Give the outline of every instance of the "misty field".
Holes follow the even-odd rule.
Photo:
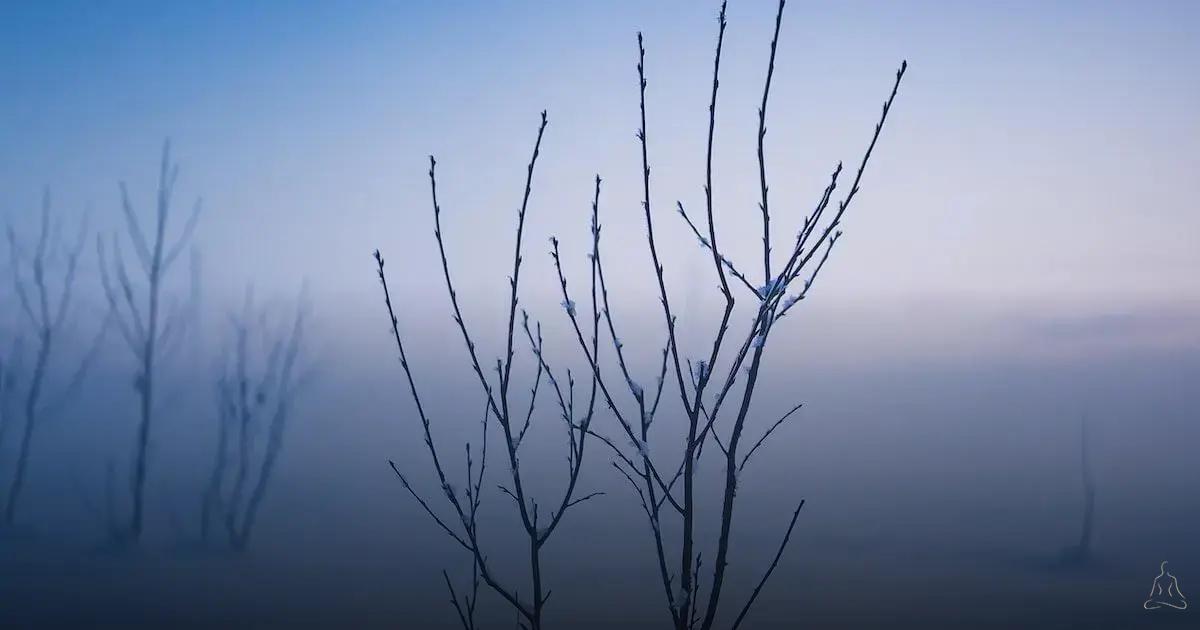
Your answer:
[[[1084,5],[745,1],[701,6],[690,2],[236,5],[36,3],[0,8],[0,259],[0,627],[641,628],[1121,628],[1194,626],[1188,600],[1199,577],[1200,235],[1196,66],[1200,11],[1188,4]]]

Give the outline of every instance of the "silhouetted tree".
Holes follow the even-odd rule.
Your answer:
[[[112,261],[108,257],[103,237],[97,239],[103,289],[119,331],[138,364],[133,386],[138,396],[139,408],[131,482],[131,511],[128,523],[121,531],[111,532],[118,538],[137,541],[142,534],[144,523],[144,497],[148,467],[150,437],[155,413],[157,377],[160,362],[182,343],[186,321],[185,312],[174,300],[163,304],[163,283],[190,240],[200,214],[201,202],[197,200],[179,235],[172,240],[167,235],[175,186],[178,178],[178,165],[172,164],[169,141],[164,143],[160,163],[153,229],[148,238],[135,212],[126,185],[120,184],[122,208],[127,234],[145,279],[144,287],[135,287],[124,261],[120,239],[114,235],[111,240]]]
[[[679,347],[674,314],[657,245],[650,190],[650,166],[646,124],[646,72],[643,36],[638,33],[638,64],[642,205],[650,256],[667,335],[654,388],[643,388],[630,370],[609,301],[600,245],[600,176],[595,177],[591,223],[591,329],[578,313],[561,263],[559,239],[551,237],[551,252],[564,308],[591,373],[591,394],[586,414],[576,418],[571,372],[563,389],[544,359],[540,330],[523,317],[525,332],[539,364],[532,398],[543,371],[554,388],[568,429],[570,478],[567,491],[545,534],[539,529],[536,503],[529,503],[522,486],[517,451],[529,420],[518,431],[508,399],[525,208],[545,122],[544,113],[518,218],[505,359],[497,361],[495,381],[487,379],[460,310],[449,270],[441,227],[433,157],[430,170],[436,238],[456,324],[462,332],[472,366],[486,397],[484,427],[492,415],[505,434],[514,488],[501,487],[515,501],[529,540],[533,586],[531,603],[521,601],[514,590],[498,583],[478,543],[476,510],[482,475],[468,483],[465,502],[448,482],[405,350],[384,273],[384,260],[377,250],[376,261],[394,336],[438,479],[458,522],[444,520],[398,471],[403,485],[435,522],[473,557],[479,577],[517,609],[522,625],[540,628],[544,601],[538,552],[567,508],[593,495],[572,499],[586,438],[593,436],[609,447],[616,457],[612,464],[636,491],[650,525],[659,573],[673,627],[679,630],[714,627],[725,586],[739,478],[754,454],[801,405],[794,405],[751,443],[745,434],[767,342],[773,327],[807,296],[840,236],[843,216],[851,205],[907,67],[903,62],[849,189],[841,201],[833,202],[843,168],[839,162],[811,213],[803,221],[781,267],[773,256],[769,190],[764,153],[767,108],[785,2],[779,2],[758,119],[759,208],[762,221],[762,285],[758,285],[719,249],[713,204],[713,147],[721,54],[726,26],[725,5],[721,6],[710,103],[704,192],[706,222],[703,231],[678,202],[677,211],[711,257],[725,306],[711,345],[694,361]],[[713,521],[719,531],[709,579],[702,590],[703,557],[696,536],[700,499],[695,468],[710,437],[720,451],[724,466],[720,513]],[[676,383],[687,431],[677,439],[683,455],[677,464],[664,469],[660,455],[651,453],[651,428],[660,405],[668,372]],[[783,555],[805,501],[799,500],[772,560],[729,624],[739,628]],[[739,342],[729,340],[736,299],[732,286],[751,295],[753,316]],[[624,438],[612,439],[591,427],[597,396],[612,411]],[[602,321],[613,346],[613,362],[623,384],[612,384],[602,365],[598,341]],[[452,600],[464,627],[473,628],[472,608],[462,607],[451,585]],[[679,542],[672,544],[663,519],[678,518]],[[731,394],[735,411],[721,415]],[[727,342],[736,345],[723,355]]]
[[[710,104],[705,181],[706,225],[702,231],[678,202],[677,211],[711,257],[725,306],[710,347],[696,360],[684,358],[676,336],[676,322],[656,241],[650,190],[650,168],[646,123],[646,72],[643,36],[638,33],[638,77],[641,119],[637,136],[641,149],[642,204],[648,244],[668,339],[663,361],[678,385],[679,398],[686,421],[686,434],[679,437],[683,461],[666,469],[651,452],[651,426],[658,408],[659,395],[649,396],[631,375],[608,301],[608,292],[598,246],[600,231],[598,203],[592,204],[593,260],[599,278],[603,312],[614,347],[616,366],[632,400],[617,400],[621,392],[606,378],[598,358],[586,342],[574,311],[567,311],[602,394],[629,443],[597,435],[617,456],[613,464],[638,494],[652,533],[659,575],[673,627],[679,630],[714,627],[725,587],[739,478],[751,457],[777,428],[799,408],[798,404],[773,423],[747,450],[743,441],[767,341],[775,325],[807,295],[841,233],[838,228],[855,195],[906,68],[902,63],[873,135],[845,197],[829,210],[843,168],[839,162],[812,213],[805,218],[782,266],[774,267],[767,175],[763,149],[768,99],[785,2],[778,5],[758,122],[759,208],[762,220],[762,285],[757,287],[719,247],[713,211],[713,146],[721,54],[726,23],[724,3],[721,7]],[[723,456],[724,473],[718,538],[704,599],[700,580],[703,557],[696,539],[698,508],[696,465],[710,436]],[[805,501],[799,500],[773,558],[730,624],[739,628],[781,558]],[[736,300],[732,286],[748,293],[755,313],[731,357],[723,356]],[[560,260],[558,244],[554,239],[552,257],[559,276],[563,301],[572,302]],[[663,517],[678,517],[680,540],[672,551]],[[736,399],[731,426],[720,424],[730,394]],[[741,381],[740,397],[734,390]]]
[[[44,418],[55,415],[73,396],[81,384],[107,327],[107,320],[101,321],[96,339],[83,356],[60,391],[46,395],[53,365],[68,348],[63,346],[65,329],[71,312],[79,259],[88,231],[86,216],[81,223],[75,241],[68,243],[63,242],[62,225],[51,217],[49,190],[43,192],[39,234],[31,246],[20,239],[11,224],[7,228],[13,289],[30,336],[34,341],[34,361],[27,374],[22,374],[21,358],[24,335],[18,335],[6,360],[0,357],[0,440],[2,440],[12,413],[10,401],[18,395],[18,387],[24,386],[21,413],[24,419],[13,473],[8,485],[2,520],[6,526],[13,523],[26,482],[30,457],[37,427]]]
[[[474,470],[473,449],[467,444],[467,483],[462,496],[450,482],[442,464],[443,456],[434,443],[430,416],[423,404],[407,354],[385,275],[384,257],[376,250],[375,258],[394,339],[441,490],[455,516],[444,520],[410,483],[393,462],[389,462],[405,488],[439,527],[472,556],[475,576],[471,594],[460,599],[447,574],[443,573],[462,626],[475,628],[474,609],[480,579],[515,609],[526,627],[539,630],[543,622],[543,610],[550,593],[542,572],[541,552],[562,521],[568,509],[602,493],[577,496],[577,483],[583,460],[588,433],[597,403],[597,381],[593,378],[586,408],[575,400],[575,379],[569,370],[564,374],[552,369],[544,355],[540,324],[531,325],[528,314],[521,312],[522,327],[537,363],[528,407],[522,415],[511,399],[512,373],[526,211],[531,192],[534,170],[548,118],[543,111],[533,154],[528,166],[523,198],[518,212],[506,331],[505,357],[496,359],[494,379],[487,376],[477,354],[475,342],[462,315],[450,271],[441,222],[441,209],[437,200],[436,162],[431,155],[429,172],[435,228],[443,272],[455,320],[465,342],[468,358],[484,395],[485,407],[478,473]],[[478,512],[486,458],[487,425],[490,417],[501,429],[508,462],[508,479],[499,489],[514,502],[529,551],[530,584],[521,589],[501,583],[480,544]],[[528,430],[543,376],[554,391],[560,415],[567,425],[567,486],[548,514],[539,510],[539,503],[529,495],[520,461],[520,449]],[[593,273],[592,325],[591,346],[593,354],[598,351],[599,312],[596,297],[596,277]],[[574,314],[574,302],[564,301],[564,307]]]
[[[201,533],[204,541],[209,542],[214,527],[223,527],[226,542],[233,550],[244,550],[249,542],[257,515],[283,444],[283,439],[302,377],[297,365],[303,345],[306,305],[301,301],[290,324],[278,325],[265,310],[256,310],[251,292],[247,291],[242,313],[230,316],[232,342],[224,353],[216,390],[218,438],[211,475],[202,499],[201,512]],[[260,449],[255,445],[265,437],[265,445]]]

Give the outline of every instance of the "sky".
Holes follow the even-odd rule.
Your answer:
[[[696,216],[704,206],[704,158],[718,5],[714,2],[131,2],[0,3],[0,218],[31,239],[44,186],[65,226],[87,224],[104,238],[124,232],[118,183],[126,182],[137,214],[150,221],[160,149],[167,138],[180,168],[172,235],[196,198],[204,207],[195,235],[207,326],[191,333],[192,353],[164,368],[177,397],[155,431],[151,511],[158,542],[180,532],[211,456],[213,355],[249,284],[263,303],[291,305],[304,286],[313,318],[304,358],[317,374],[294,418],[253,559],[238,588],[220,558],[156,558],[121,582],[88,583],[112,569],[93,553],[72,587],[76,557],[33,545],[24,566],[38,606],[56,612],[62,591],[93,599],[80,610],[141,605],[137,588],[163,588],[161,607],[237,616],[278,606],[301,619],[323,604],[338,614],[406,613],[448,624],[447,610],[413,611],[412,603],[444,597],[435,575],[452,549],[399,494],[384,462],[393,457],[427,487],[432,482],[394,355],[371,252],[383,250],[402,334],[446,443],[474,436],[477,391],[449,312],[434,235],[427,160],[436,155],[443,229],[459,296],[485,358],[502,352],[515,221],[541,110],[549,112],[526,222],[520,305],[547,326],[547,356],[579,367],[546,243],[558,236],[573,292],[585,290],[593,178],[603,177],[600,212],[613,303],[636,375],[652,374],[664,334],[641,208],[636,34],[645,35],[648,135],[655,228],[685,356],[698,356],[721,312],[711,261],[673,210],[678,201]],[[747,494],[749,547],[777,534],[777,491],[799,491],[813,501],[797,543],[805,562],[783,563],[779,577],[822,620],[857,605],[854,579],[878,597],[865,617],[941,609],[941,587],[1071,614],[1076,604],[1111,614],[1136,578],[1135,609],[1161,554],[1200,576],[1194,461],[1200,344],[1200,179],[1195,176],[1200,145],[1200,4],[1189,2],[791,1],[785,12],[769,106],[765,151],[777,261],[839,161],[856,168],[902,59],[908,70],[832,256],[811,295],[777,332],[753,422],[804,400],[797,423],[782,428]],[[760,282],[756,126],[776,2],[735,0],[729,6],[715,133],[714,213],[724,253]],[[124,462],[133,433],[130,355],[109,338],[78,409],[47,423],[32,465],[30,521],[49,532],[88,532],[77,495],[99,496],[106,465]],[[626,583],[614,567],[644,552],[636,504],[625,495],[587,511],[575,530],[594,547],[585,572],[555,553],[563,611]],[[1044,576],[1044,560],[1076,531],[1080,416],[1093,421],[1100,502],[1096,545],[1107,564],[1085,580]],[[102,309],[94,247],[84,248],[76,323],[87,334]],[[629,606],[596,611],[595,627],[612,627],[650,613],[645,573],[624,592]],[[530,460],[561,464],[555,425],[533,439]],[[788,590],[763,593],[779,627],[788,627]],[[6,288],[0,290],[0,335],[21,316]],[[741,332],[757,302],[742,292],[734,324]],[[67,344],[52,379],[58,384],[82,344]],[[583,483],[607,488],[603,456]],[[188,274],[171,276],[167,293],[187,297]],[[523,346],[517,370],[533,370]],[[1133,620],[1096,617],[1129,628]]]
[[[438,155],[447,232],[464,268],[511,249],[512,225],[539,111],[549,109],[550,122],[530,204],[530,243],[558,233],[570,247],[583,248],[592,175],[605,177],[602,212],[621,248],[648,265],[638,211],[634,31],[646,34],[653,203],[662,212],[670,275],[709,294],[702,257],[671,210],[676,200],[702,207],[703,146],[717,7],[698,3],[354,3],[120,3],[48,3],[9,4],[3,9],[0,78],[0,207],[9,218],[33,215],[42,186],[50,186],[61,212],[89,211],[101,231],[120,228],[116,182],[126,180],[147,213],[160,143],[170,137],[181,165],[180,204],[203,196],[206,210],[197,235],[209,289],[236,298],[246,282],[289,294],[305,278],[318,296],[336,301],[331,318],[361,307],[373,297],[369,253],[376,247],[411,266],[405,290],[436,296],[426,156]],[[931,302],[987,311],[1009,308],[1035,319],[1078,316],[1083,327],[1193,312],[1199,299],[1195,156],[1200,140],[1194,77],[1200,53],[1193,3],[814,3],[789,5],[782,31],[765,144],[778,235],[792,233],[837,160],[856,164],[901,58],[911,65],[823,289],[863,309],[907,309],[954,318]],[[718,114],[715,185],[718,223],[736,260],[757,257],[755,115],[763,78],[774,3],[745,1],[731,5]],[[484,297],[502,299],[503,275],[463,274]],[[531,255],[530,291],[551,291],[548,261]]]

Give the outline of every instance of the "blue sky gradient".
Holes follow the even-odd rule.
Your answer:
[[[628,292],[616,298],[639,304],[652,293],[639,213],[634,31],[647,35],[652,182],[672,282],[700,304],[717,299],[703,257],[671,211],[675,200],[699,208],[716,4],[686,2],[458,3],[42,3],[6,4],[0,11],[0,209],[17,223],[33,215],[42,185],[52,187],[58,209],[73,214],[90,207],[94,224],[106,231],[120,229],[116,181],[126,180],[147,213],[159,144],[170,136],[183,169],[180,204],[202,195],[207,209],[198,234],[210,296],[235,300],[246,282],[291,294],[305,277],[334,321],[347,321],[376,299],[368,255],[376,246],[409,267],[400,287],[441,318],[443,293],[435,275],[425,156],[438,154],[451,247],[465,287],[485,311],[502,298],[504,275],[482,264],[510,249],[512,222],[539,109],[551,113],[531,206],[528,290],[551,301],[553,280],[538,248],[552,232],[577,251],[571,263],[581,273],[591,176],[598,172],[607,180],[602,205],[612,249],[632,262]],[[973,311],[1041,319],[1181,320],[1171,334],[1196,340],[1187,316],[1200,302],[1196,158],[1200,7],[1188,2],[943,3],[794,2],[786,13],[768,124],[767,153],[778,241],[793,231],[837,160],[856,163],[897,64],[906,57],[910,71],[822,288],[844,307],[942,317],[928,327],[950,329]],[[732,2],[718,109],[716,192],[719,225],[736,260],[755,260],[758,228],[754,129],[774,2]]]

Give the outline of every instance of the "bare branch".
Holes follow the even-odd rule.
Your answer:
[[[770,428],[768,428],[755,444],[750,448],[744,456],[738,468],[739,474],[744,468],[751,456],[780,425],[803,406],[803,402],[796,405],[775,422]]]
[[[738,270],[735,264],[727,257],[718,253],[716,256],[718,273],[723,276],[726,270],[742,283],[753,295],[758,296],[758,291],[744,274]],[[697,238],[701,247],[707,250],[713,250],[711,236],[707,237],[702,234],[687,213],[681,201],[677,201],[677,211]],[[712,194],[706,192],[710,198]]]
[[[451,603],[455,609],[461,623],[464,628],[469,630],[472,626],[469,622],[463,607],[459,602],[458,598],[450,580],[448,573],[444,569],[442,573],[451,598]]]
[[[100,274],[103,290],[113,321],[132,352],[139,354],[141,349],[130,324],[125,318],[119,307],[116,294],[111,281],[108,269],[108,263],[103,238],[98,236],[96,240]]]
[[[174,245],[170,247],[162,262],[162,268],[163,272],[171,268],[173,264],[188,244],[195,229],[199,219],[202,209],[203,203],[201,199],[197,199],[183,229],[177,239]]]
[[[732,625],[732,629],[736,630],[744,619],[755,601],[761,590],[770,577],[777,565],[783,553],[786,548],[800,512],[806,501],[801,500],[792,516],[782,541],[771,563]]]
[[[671,310],[663,273],[663,267],[660,262],[654,235],[650,196],[650,169],[648,155],[645,94],[647,83],[645,76],[645,51],[643,43],[643,36],[640,31],[637,35],[639,54],[639,60],[637,66],[640,98],[639,103],[641,125],[637,134],[641,146],[643,190],[644,194],[642,203],[647,229],[647,239],[660,295],[660,300],[667,326],[674,367],[679,385],[682,403],[685,408],[691,407],[685,385],[675,332],[675,318]]]
[[[432,510],[428,504],[412,487],[406,478],[401,474],[393,461],[389,460],[389,465],[400,480],[403,486],[425,511],[445,533],[467,550],[474,552],[474,548],[455,532]]]
[[[768,188],[764,152],[764,143],[766,132],[766,117],[768,100],[774,69],[778,39],[786,0],[780,0],[779,7],[776,17],[773,37],[770,44],[770,56],[768,64],[762,99],[758,114],[759,123],[757,137],[757,152],[759,168],[761,196],[759,206],[762,214],[763,226],[763,247],[764,281],[769,282],[772,277],[770,259],[771,246],[770,231],[770,218],[768,202]]]
[[[153,262],[147,240],[134,211],[129,196],[126,184],[122,181],[119,185],[121,197],[122,212],[126,222],[127,232],[145,272],[149,274]]]

